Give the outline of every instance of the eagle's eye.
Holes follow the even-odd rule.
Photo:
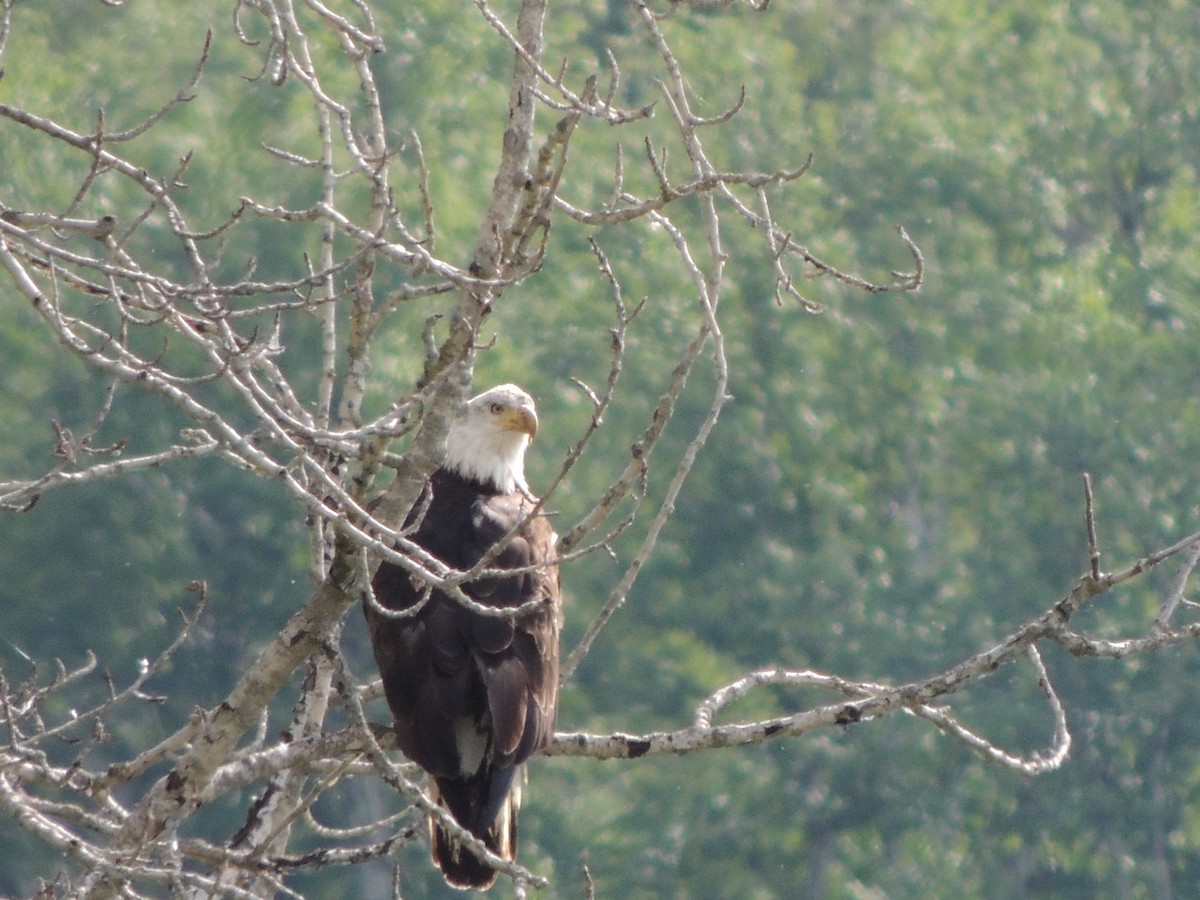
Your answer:
[[[501,414],[504,410],[504,405],[498,401],[494,401],[490,404],[489,409],[493,414],[497,415]]]

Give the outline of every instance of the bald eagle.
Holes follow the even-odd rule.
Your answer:
[[[469,570],[515,529],[511,539],[486,566],[491,570],[519,570],[510,575],[492,575],[461,585],[468,597],[489,607],[512,608],[540,598],[548,602],[517,618],[498,618],[474,612],[439,590],[434,590],[418,611],[404,618],[388,617],[365,601],[364,610],[400,750],[429,774],[431,798],[500,858],[514,860],[524,763],[547,744],[553,733],[557,704],[561,594],[555,548],[557,538],[547,518],[533,513],[537,498],[529,493],[524,474],[524,454],[539,425],[533,399],[518,387],[506,383],[472,398],[448,434],[446,463],[431,476],[426,495],[410,515],[411,540],[455,570]],[[461,888],[487,888],[495,881],[496,871],[430,817],[432,857],[450,885]],[[411,609],[427,597],[424,585],[399,566],[384,561],[371,582],[375,599],[385,610]]]

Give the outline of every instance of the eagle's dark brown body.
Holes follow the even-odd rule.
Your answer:
[[[481,579],[462,586],[473,600],[492,607],[515,607],[541,597],[550,603],[519,619],[488,617],[471,611],[438,590],[433,592],[425,606],[411,617],[392,619],[366,605],[365,613],[401,751],[430,774],[433,796],[457,821],[503,859],[516,857],[516,820],[521,784],[519,767],[548,742],[553,733],[557,702],[559,621],[561,597],[555,553],[555,535],[547,519],[540,515],[528,519],[488,566],[493,569],[525,569],[515,574]],[[421,518],[410,539],[457,571],[470,569],[535,508],[533,500],[519,488],[504,494],[492,486],[442,468],[431,477],[429,505],[419,503],[412,516]],[[451,884],[460,887],[487,887],[495,879],[495,871],[431,821],[433,857]],[[371,583],[379,605],[401,611],[421,601],[422,587],[401,567],[384,562]]]

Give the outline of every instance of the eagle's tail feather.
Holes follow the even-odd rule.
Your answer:
[[[491,823],[470,823],[468,812],[472,806],[478,811],[478,807],[468,801],[462,792],[475,793],[473,780],[441,779],[430,785],[431,798],[483,842],[490,851],[501,858],[510,861],[515,860],[517,843],[517,819],[521,796],[519,778],[505,797]],[[463,842],[456,838],[440,825],[436,817],[430,816],[430,833],[432,858],[450,885],[457,888],[483,890],[489,888],[496,880],[497,872]]]

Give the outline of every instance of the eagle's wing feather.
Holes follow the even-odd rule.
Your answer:
[[[495,665],[485,667],[483,675],[487,691],[493,739],[493,760],[498,767],[513,767],[524,759],[517,759],[517,751],[521,746],[527,727],[527,711],[531,702],[531,687],[528,673],[515,658],[509,657]]]

